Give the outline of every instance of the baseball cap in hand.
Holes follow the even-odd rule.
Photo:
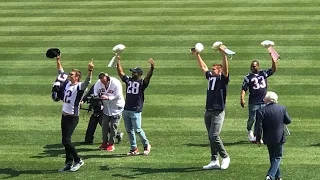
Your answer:
[[[138,73],[142,75],[143,72],[141,68],[139,67],[134,67],[136,68],[131,68],[130,71],[136,73]]]
[[[46,55],[47,58],[54,58],[60,55],[60,50],[57,48],[51,48],[47,50]]]

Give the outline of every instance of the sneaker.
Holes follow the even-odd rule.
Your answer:
[[[249,141],[253,141],[255,137],[254,138],[253,131],[249,130],[251,131],[248,131],[248,139]]]
[[[101,150],[105,150],[107,147],[109,145],[105,142],[104,142],[100,145],[99,149]]]
[[[132,156],[138,155],[139,153],[139,152],[138,148],[134,148],[134,149],[129,151],[127,154],[127,155]]]
[[[81,166],[84,165],[84,161],[82,160],[80,160],[80,161],[74,164],[70,170],[70,171],[74,172],[80,169]]]
[[[272,179],[268,174],[266,177],[266,180],[272,180]]]
[[[124,133],[120,133],[120,134],[116,136],[117,142],[119,145],[120,143],[121,142],[124,135]]]
[[[62,168],[57,171],[62,172],[68,171],[73,167],[71,165],[67,164]]]
[[[115,147],[114,144],[108,144],[107,149],[106,147],[106,151],[110,152],[114,151]]]
[[[230,157],[229,156],[225,158],[222,158],[221,167],[221,169],[227,169],[229,167],[230,161]]]
[[[151,149],[151,145],[149,143],[148,146],[144,147],[144,154],[145,156],[149,154]]]
[[[208,165],[204,166],[203,167],[204,170],[219,169],[220,168],[220,164],[218,160],[214,160],[216,161],[211,161]]]
[[[276,180],[282,180],[282,178],[276,178]]]

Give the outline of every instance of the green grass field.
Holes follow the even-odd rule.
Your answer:
[[[286,105],[293,121],[289,126],[291,133],[285,146],[284,158],[281,164],[283,179],[320,179],[318,168],[320,164],[319,114],[320,102],[319,92],[320,82],[318,77],[320,65],[320,20],[319,1],[313,0],[255,0],[233,0],[227,1],[207,0],[201,1],[179,0],[164,1],[148,0],[88,1],[82,0],[58,1],[40,0],[0,0],[0,144],[0,179],[165,179],[222,179],[226,180],[243,179],[255,180],[264,179],[269,166],[266,146],[258,147],[247,142],[246,126],[247,110],[240,107],[239,100],[240,89],[243,78],[249,71],[250,62],[254,59],[258,59],[262,68],[270,68],[271,61],[266,49],[259,45],[265,39],[273,40],[276,44],[275,48],[283,58],[278,62],[278,70],[275,75],[269,78],[269,89],[278,93],[280,104]],[[77,68],[85,72],[90,58],[94,59],[95,66],[93,82],[97,80],[98,73],[104,71],[117,78],[116,70],[105,67],[112,56],[111,47],[122,42],[127,47],[122,56],[122,64],[128,74],[130,68],[139,65],[146,71],[149,66],[147,61],[150,56],[156,61],[156,68],[149,87],[146,92],[146,100],[143,115],[143,127],[153,147],[149,156],[126,157],[125,153],[130,149],[126,134],[122,143],[112,153],[97,150],[101,137],[101,129],[97,128],[94,145],[79,145],[83,141],[90,114],[82,111],[79,124],[73,136],[73,140],[79,153],[86,163],[77,173],[60,173],[56,171],[64,165],[64,151],[61,144],[60,117],[61,103],[52,102],[50,95],[51,87],[57,73],[54,60],[48,60],[45,56],[46,49],[57,46],[62,52],[62,64],[66,71]],[[226,170],[204,171],[200,168],[210,162],[209,147],[203,119],[207,82],[188,50],[198,42],[202,42],[205,47],[202,57],[209,66],[215,62],[220,62],[220,55],[209,48],[217,39],[238,53],[230,62],[230,82],[227,100],[226,118],[221,135],[222,139],[231,158],[230,167]],[[124,131],[123,121],[120,128]]]

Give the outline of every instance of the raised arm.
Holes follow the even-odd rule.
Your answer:
[[[277,69],[276,60],[273,60],[273,58],[271,58],[272,60],[272,68],[271,68],[273,73],[276,72]]]
[[[121,57],[119,56],[117,56],[117,72],[121,80],[122,80],[122,79],[125,74],[121,65],[121,61],[120,63],[121,59]]]
[[[198,65],[199,65],[199,67],[202,71],[204,73],[208,71],[208,67],[207,66],[202,59],[199,53],[195,51],[192,51],[192,55],[193,54],[196,56]]]
[[[60,74],[64,72],[60,59],[60,56],[57,56],[56,59],[56,65],[58,72],[58,74]]]
[[[144,83],[147,84],[149,84],[151,78],[153,74],[154,66],[154,60],[151,58],[149,58],[149,61],[150,65],[151,65],[149,70],[147,74],[144,79]]]
[[[221,52],[222,58],[222,74],[226,77],[228,77],[229,73],[228,68],[228,61],[227,56],[225,52],[223,50],[219,49],[220,54]]]
[[[88,73],[86,78],[85,81],[84,80],[82,84],[81,82],[81,86],[80,88],[81,90],[85,90],[89,85],[91,83],[92,73],[92,72],[94,68],[93,59],[92,59],[90,63],[88,65]]]

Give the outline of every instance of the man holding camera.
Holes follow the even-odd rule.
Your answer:
[[[125,102],[123,95],[122,87],[121,83],[117,78],[111,77],[107,74],[103,72],[99,74],[99,80],[95,83],[94,88],[94,95],[99,97],[102,101],[103,105],[102,116],[102,139],[103,141],[99,149],[110,151],[108,152],[114,151],[115,147],[114,146],[118,127],[122,112],[124,108]]]
[[[94,93],[94,85],[92,85],[90,89],[82,99],[83,102],[87,102],[89,105],[88,111],[92,111],[86,132],[84,144],[93,144],[94,136],[98,122],[102,127],[102,112],[103,108],[102,101],[99,96],[95,96]],[[117,131],[116,140],[117,138],[118,144],[121,142],[123,135],[123,133],[119,131]]]

